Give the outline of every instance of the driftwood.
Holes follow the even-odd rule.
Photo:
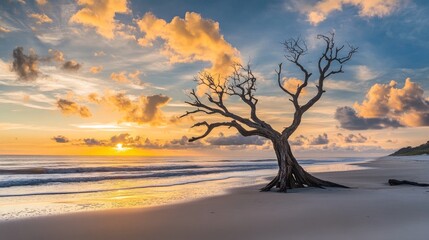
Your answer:
[[[425,183],[419,183],[405,180],[389,179],[388,182],[390,186],[405,185],[410,185],[424,187],[428,187],[429,185],[429,184]]]

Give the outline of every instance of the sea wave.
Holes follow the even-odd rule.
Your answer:
[[[129,187],[116,188],[106,189],[89,190],[75,191],[66,191],[44,192],[35,192],[31,193],[13,194],[0,194],[0,198],[9,197],[39,196],[48,195],[61,195],[74,194],[93,193],[108,192],[122,190],[145,189],[143,188],[166,187],[178,186],[182,185],[199,183],[206,182],[224,180],[236,178],[238,177],[230,176],[232,177],[219,177],[207,179],[199,180],[193,180],[167,184],[148,185]]]
[[[257,164],[259,165],[243,166],[239,168],[235,166],[231,166],[223,168],[201,169],[190,169],[175,171],[156,171],[158,172],[148,171],[142,172],[142,174],[134,175],[125,174],[121,175],[87,176],[83,175],[76,177],[63,177],[41,178],[34,178],[28,179],[24,178],[20,179],[5,181],[0,181],[0,188],[8,187],[25,186],[30,186],[54,183],[65,183],[88,182],[92,182],[108,180],[127,180],[132,179],[155,178],[165,178],[169,177],[190,176],[200,175],[221,173],[232,172],[251,171],[265,169],[275,169],[277,165],[273,164],[267,165],[268,164],[263,165]]]
[[[213,165],[209,166],[199,165],[178,165],[164,166],[166,165],[158,166],[151,166],[139,167],[133,166],[111,167],[83,167],[61,168],[42,168],[38,167],[36,168],[14,169],[0,169],[0,174],[6,174],[10,175],[19,174],[63,174],[86,173],[116,172],[138,172],[161,171],[169,171],[191,169],[199,169],[222,168],[230,168],[235,169],[249,167],[270,167],[276,164],[274,163],[256,164],[246,164],[224,165]]]

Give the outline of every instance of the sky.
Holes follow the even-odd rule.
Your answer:
[[[204,72],[226,77],[230,74],[234,63],[249,64],[257,79],[258,115],[279,131],[291,123],[294,109],[284,92],[277,85],[276,67],[283,62],[283,78],[286,87],[298,85],[304,77],[299,69],[285,58],[283,41],[298,37],[306,42],[308,53],[301,59],[303,66],[315,73],[302,99],[307,99],[316,93],[317,61],[323,51],[323,43],[316,35],[335,33],[335,44],[358,46],[358,51],[344,67],[344,72],[326,80],[325,87],[326,91],[321,100],[304,115],[302,124],[290,139],[295,154],[300,157],[323,156],[379,156],[389,154],[401,147],[418,145],[428,141],[429,119],[429,2],[413,0],[296,0],[250,1],[134,0],[4,0],[0,6],[0,154],[99,155],[182,156],[274,157],[270,141],[259,137],[244,137],[227,128],[217,129],[204,139],[190,143],[187,139],[203,134],[204,128],[190,128],[195,123],[201,121],[215,122],[225,120],[218,116],[203,114],[180,118],[185,112],[194,110],[185,103],[191,90],[198,87],[194,79]],[[240,100],[230,96],[227,104],[231,111],[247,117],[249,110]],[[197,89],[202,95],[205,89]]]

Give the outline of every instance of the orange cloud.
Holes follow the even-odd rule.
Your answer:
[[[36,3],[39,5],[43,5],[47,4],[48,1],[46,0],[36,0]]]
[[[128,73],[125,71],[120,72],[116,73],[114,72],[110,75],[111,79],[119,83],[126,83],[124,84],[133,83],[138,85],[142,84],[140,82],[139,75],[142,73],[138,70],[136,70],[136,71],[132,73]]]
[[[84,118],[92,116],[91,112],[89,110],[86,106],[81,106],[79,105],[75,102],[69,100],[63,99],[58,99],[57,103],[57,107],[60,109],[63,114],[68,115],[72,115],[76,114],[79,115]]]
[[[429,102],[424,95],[424,91],[419,84],[413,82],[407,77],[403,88],[398,88],[396,82],[392,81],[388,84],[374,84],[367,93],[366,98],[361,104],[355,102],[354,106],[355,112],[352,108],[346,107],[337,109],[336,117],[340,122],[342,127],[349,129],[373,129],[389,127],[401,127],[406,126],[410,127],[429,126]],[[361,127],[356,125],[362,125]]]
[[[89,94],[88,97],[88,101],[98,104],[104,104],[114,108],[118,111],[124,113],[125,115],[122,120],[129,122],[134,122],[140,124],[161,125],[167,122],[161,110],[161,108],[167,104],[171,99],[170,97],[163,95],[159,94],[150,96],[146,96],[142,95],[137,97],[132,96],[128,96],[121,92],[117,93],[112,91],[106,92],[104,96],[100,96],[95,93]]]
[[[11,30],[3,26],[0,26],[0,33],[6,33],[11,32]]]
[[[141,96],[134,100],[132,100],[123,94],[119,93],[108,97],[109,102],[115,106],[118,110],[125,113],[124,121],[134,122],[140,124],[149,123],[152,125],[159,125],[166,121],[165,120],[160,108],[168,103],[172,99],[168,97],[163,95]]]
[[[322,0],[313,5],[303,6],[301,4],[299,11],[304,12],[307,16],[308,21],[312,24],[316,25],[325,20],[328,16],[330,14],[335,11],[341,11],[344,5],[350,5],[355,6],[359,8],[359,16],[364,17],[381,17],[389,15],[399,7],[401,0]]]
[[[116,13],[121,13],[125,14],[129,12],[127,4],[127,0],[108,0],[104,1],[94,0],[77,0],[77,3],[84,7],[80,10],[69,19],[70,23],[82,24],[82,25],[95,28],[98,34],[108,39],[114,38],[114,31],[117,27],[117,23],[115,21],[115,17]]]
[[[34,19],[35,19],[37,24],[52,23],[53,21],[50,17],[45,14],[41,14],[33,13],[34,14],[29,14],[29,17],[33,18]]]
[[[168,57],[171,63],[177,63],[201,61],[206,61],[211,63],[211,67],[206,70],[213,74],[219,74],[226,76],[230,74],[234,63],[240,63],[239,51],[226,41],[220,32],[219,23],[209,19],[204,19],[200,14],[192,12],[187,12],[184,19],[176,16],[169,23],[164,20],[157,17],[150,12],[145,14],[143,18],[137,21],[140,31],[146,34],[143,38],[138,39],[139,44],[145,47],[152,46],[153,42],[160,37],[164,42],[164,47],[161,53]]]
[[[102,72],[103,67],[101,66],[94,66],[90,68],[90,72],[94,74],[96,74],[100,72],[101,70]]]
[[[295,94],[298,87],[298,85],[302,85],[303,83],[303,81],[299,79],[293,77],[289,78],[285,78],[287,77],[283,78],[283,87],[287,89],[289,91]],[[307,94],[307,89],[305,88],[301,91],[301,95],[303,96]]]

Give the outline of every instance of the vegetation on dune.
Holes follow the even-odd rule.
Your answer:
[[[427,143],[415,147],[407,146],[409,147],[402,148],[395,152],[390,155],[391,156],[407,156],[418,155],[429,154],[429,141],[425,142]]]

